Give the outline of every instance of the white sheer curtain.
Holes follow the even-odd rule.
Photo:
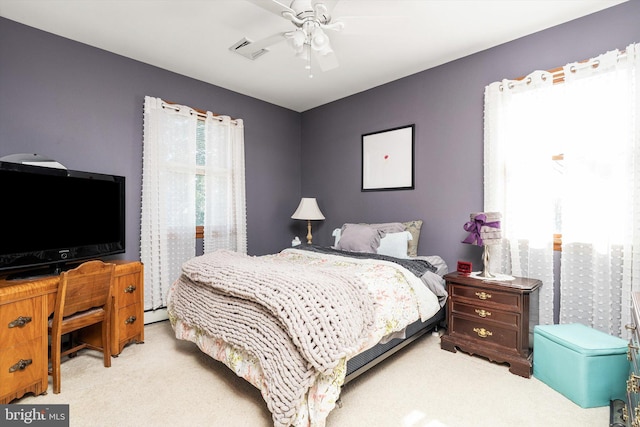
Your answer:
[[[246,212],[243,121],[239,119],[233,120],[227,116],[216,116],[209,111],[201,119],[192,108],[175,104],[168,104],[159,98],[145,97],[144,115],[143,171],[142,194],[141,240],[141,259],[145,266],[145,311],[165,307],[168,288],[180,276],[182,263],[196,255],[196,211],[204,210],[204,252],[219,249],[226,249],[247,253]],[[204,120],[204,132],[198,133],[198,120]]]
[[[204,252],[206,253],[219,249],[228,249],[243,253],[247,253],[246,218],[245,175],[244,156],[244,131],[242,119],[233,121],[227,116],[215,117],[208,112],[205,122],[206,167],[205,180],[206,202],[204,232]]]
[[[564,183],[565,197],[572,200],[562,208],[562,232],[563,244],[561,274],[561,300],[560,323],[582,323],[619,336],[625,325],[630,322],[631,292],[638,290],[640,257],[637,252],[640,247],[640,144],[638,111],[640,95],[640,45],[630,45],[623,54],[617,51],[608,52],[584,64],[569,64],[564,67],[565,84],[561,85],[564,96],[573,100],[571,117],[576,126],[563,138],[565,158]]]
[[[166,294],[169,287],[179,276],[182,263],[195,255],[195,231],[196,221],[195,208],[196,134],[197,118],[188,107],[163,108],[163,100],[145,96],[144,113],[143,168],[141,226],[141,260],[144,264],[145,298],[145,310],[166,306]]]
[[[631,45],[623,52],[613,51],[587,62],[564,66],[564,84],[552,84],[553,76],[545,72],[536,72],[521,81],[507,81],[492,83],[485,90],[485,210],[504,212],[503,233],[506,237],[500,256],[494,256],[503,264],[499,268],[512,274],[540,278],[543,282],[540,306],[540,323],[551,323],[553,319],[553,232],[561,232],[563,243],[560,270],[560,323],[578,322],[615,335],[622,335],[622,325],[629,322],[631,291],[639,290],[640,174],[640,150],[638,109],[640,105],[638,45]]]
[[[548,197],[553,188],[552,177],[550,170],[554,150],[551,142],[544,133],[554,112],[539,106],[546,104],[552,88],[552,76],[545,72],[535,72],[522,82],[505,81],[492,83],[485,89],[484,202],[486,211],[497,211],[503,214],[501,223],[503,244],[498,246],[490,246],[491,256],[490,271],[501,272],[518,276],[535,278],[542,281],[543,285],[539,292],[539,323],[544,324],[553,324],[553,240],[554,228],[553,201]]]

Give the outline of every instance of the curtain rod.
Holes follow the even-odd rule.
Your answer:
[[[199,117],[206,118],[207,116],[207,112],[203,110],[191,107],[187,107],[190,109],[190,113]],[[179,111],[180,108],[177,106],[178,104],[173,102],[162,100],[162,108],[170,108],[176,110],[174,111]],[[216,113],[212,113],[213,117],[221,121],[222,121],[221,115]],[[235,118],[231,118],[231,124],[238,125],[237,121]]]
[[[553,84],[564,83],[564,67],[558,67],[545,71],[552,75],[553,80]],[[579,61],[578,64],[585,64],[594,59],[594,63],[590,66],[592,66],[596,69],[599,65],[599,61],[592,58],[585,60]],[[626,58],[626,50],[621,50],[618,54],[617,60],[621,59]],[[532,78],[528,76],[523,76],[515,79],[513,79],[517,81],[521,81],[527,78]]]

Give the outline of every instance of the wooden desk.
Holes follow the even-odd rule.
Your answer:
[[[5,404],[30,392],[39,395],[47,392],[48,384],[48,342],[47,321],[55,306],[55,299],[59,281],[59,276],[46,276],[41,278],[14,280],[7,281],[5,277],[0,277],[0,404]],[[114,300],[112,315],[111,344],[113,355],[117,356],[128,342],[142,343],[144,339],[144,313],[143,266],[140,262],[112,261],[116,266],[116,275],[113,294]],[[99,328],[84,330],[81,338],[91,342],[100,342],[101,338]]]

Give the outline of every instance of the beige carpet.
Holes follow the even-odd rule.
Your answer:
[[[604,427],[609,425],[609,407],[583,409],[535,378],[525,379],[509,373],[508,367],[459,352],[455,354],[439,349],[439,337],[428,335],[345,386],[342,395],[342,407],[334,409],[328,418],[327,427],[347,426],[450,427],[499,427],[503,426],[560,427]],[[53,395],[50,382],[48,395],[35,397],[30,395],[14,402],[28,404],[69,403],[71,427],[121,426],[126,427],[198,426],[251,427],[272,426],[271,417],[257,389],[238,377],[224,366],[200,352],[194,344],[176,340],[168,321],[145,326],[145,344],[127,346],[119,357],[114,359],[111,368],[103,368],[100,353],[88,351],[63,363],[61,394]]]

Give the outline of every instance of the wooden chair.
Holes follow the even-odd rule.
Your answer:
[[[53,316],[49,321],[48,329],[51,340],[51,367],[48,374],[53,376],[53,390],[55,394],[60,393],[61,386],[60,371],[61,358],[85,348],[103,351],[104,367],[111,367],[110,329],[112,296],[112,291],[114,279],[115,265],[96,261],[88,261],[76,268],[62,273],[60,277]],[[73,332],[98,323],[102,323],[102,347],[86,343],[74,343]],[[71,334],[70,348],[63,351],[61,345],[62,335]]]

